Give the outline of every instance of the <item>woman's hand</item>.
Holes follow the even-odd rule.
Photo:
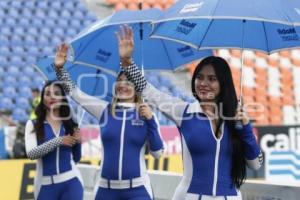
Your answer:
[[[243,108],[243,107],[240,103],[237,109],[236,119],[237,121],[241,121],[243,125],[247,125],[250,121],[250,120],[245,111]]]
[[[148,120],[150,120],[153,116],[151,109],[148,104],[144,103],[143,103],[139,105],[139,110],[140,116],[144,117]]]
[[[133,33],[132,28],[127,25],[123,25],[125,26],[121,26],[120,29],[116,34],[118,41],[119,50],[120,60],[122,64],[122,67],[126,67],[133,63],[131,59],[134,47]]]
[[[69,135],[65,135],[64,137],[63,135],[63,145],[70,147],[74,146],[76,143],[76,138],[75,140],[74,136]]]
[[[73,137],[74,137],[77,143],[81,143],[81,139],[82,141],[81,137],[80,130],[79,128],[75,128],[74,131]]]
[[[57,69],[62,68],[63,68],[64,65],[67,59],[67,55],[68,49],[69,48],[67,44],[62,44],[57,48],[56,57],[55,55],[55,60],[54,64]]]

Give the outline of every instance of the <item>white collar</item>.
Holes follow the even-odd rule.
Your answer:
[[[136,107],[136,104],[134,103],[127,103],[123,102],[119,102],[115,105],[120,106],[131,108]]]
[[[188,108],[187,109],[187,113],[190,113],[188,114],[193,113],[203,113],[203,111],[201,107],[199,102],[197,101],[194,102],[189,104]]]

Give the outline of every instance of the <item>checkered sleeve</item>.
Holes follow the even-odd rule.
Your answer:
[[[55,138],[47,142],[35,147],[28,152],[27,154],[28,158],[33,159],[31,160],[40,158],[44,156],[55,149],[63,144],[63,137],[57,137],[59,138]]]
[[[141,70],[138,69],[137,65],[133,63],[133,64],[127,67],[123,67],[122,69],[125,73],[129,80],[132,81],[135,86],[135,88],[136,92],[141,93],[142,93],[145,88],[147,84],[147,82],[145,78],[142,74]]]
[[[62,82],[63,88],[66,93],[66,94],[70,94],[72,91],[76,86],[75,84],[71,79],[68,73],[64,68],[62,68],[56,69],[58,68],[55,69],[56,75],[58,80]]]

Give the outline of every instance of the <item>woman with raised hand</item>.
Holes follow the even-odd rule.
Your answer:
[[[111,103],[86,94],[81,91],[70,79],[68,74],[63,67],[66,61],[68,46],[64,44],[58,48],[55,60],[56,73],[58,78],[63,84],[66,92],[85,109],[99,120],[100,127],[102,152],[101,158],[100,175],[99,181],[97,185],[97,190],[96,199],[101,200],[152,200],[153,198],[149,177],[146,170],[144,154],[146,146],[149,145],[150,152],[155,158],[159,158],[163,149],[163,144],[160,136],[159,125],[149,106],[141,101],[137,93],[135,92],[133,84],[127,79],[123,72],[119,73],[115,87],[115,95]]]
[[[67,100],[61,84],[53,81],[48,81],[42,89],[41,100],[35,111],[37,118],[34,120],[29,120],[26,125],[25,132],[25,144],[27,156],[31,159],[37,159],[36,170],[36,174],[34,182],[35,187],[34,192],[35,199],[42,200],[65,200],[70,199],[79,200],[83,200],[83,188],[81,176],[79,171],[75,165],[75,163],[80,161],[81,157],[81,139],[79,130],[77,124],[72,120],[70,107]]]
[[[229,65],[223,58],[219,57],[211,56],[204,59],[198,64],[194,72],[191,83],[192,92],[197,101],[190,103],[185,102],[180,99],[161,92],[146,81],[144,77],[132,59],[132,53],[134,48],[133,33],[129,26],[123,26],[120,31],[116,33],[119,43],[119,51],[122,69],[125,73],[130,81],[134,83],[137,92],[143,93],[141,94],[149,103],[154,105],[169,118],[175,122],[181,135],[184,168],[183,177],[174,194],[173,200],[195,200],[224,199],[238,200],[242,199],[239,189],[246,177],[246,165],[253,169],[259,169],[262,163],[262,159],[261,152],[254,135],[249,119],[241,106],[239,107],[231,73]],[[241,121],[243,125],[241,129],[237,129],[235,125],[237,121]]]

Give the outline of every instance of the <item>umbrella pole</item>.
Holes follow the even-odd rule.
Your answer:
[[[140,35],[141,47],[141,67],[143,77],[144,75],[144,63],[143,48],[143,22],[140,22],[139,25],[140,30],[139,28]],[[140,1],[138,6],[140,11],[143,9],[143,5],[142,1]]]
[[[243,88],[244,72],[244,65],[243,67],[244,61],[244,49],[243,51],[244,43],[244,25],[246,22],[246,20],[241,21],[243,22],[242,31],[242,44],[241,61],[241,68],[240,85],[240,93],[238,103],[238,107],[243,105]],[[241,121],[236,121],[235,126],[236,129],[239,130],[243,129],[243,125]]]
[[[140,30],[139,28],[140,35],[141,49],[141,66],[142,76],[144,76],[144,63],[143,48],[143,22],[140,22],[139,26]],[[139,10],[141,11],[143,8],[143,3],[141,0],[139,3]],[[141,94],[141,101],[144,103],[145,102],[144,97],[143,99]]]

